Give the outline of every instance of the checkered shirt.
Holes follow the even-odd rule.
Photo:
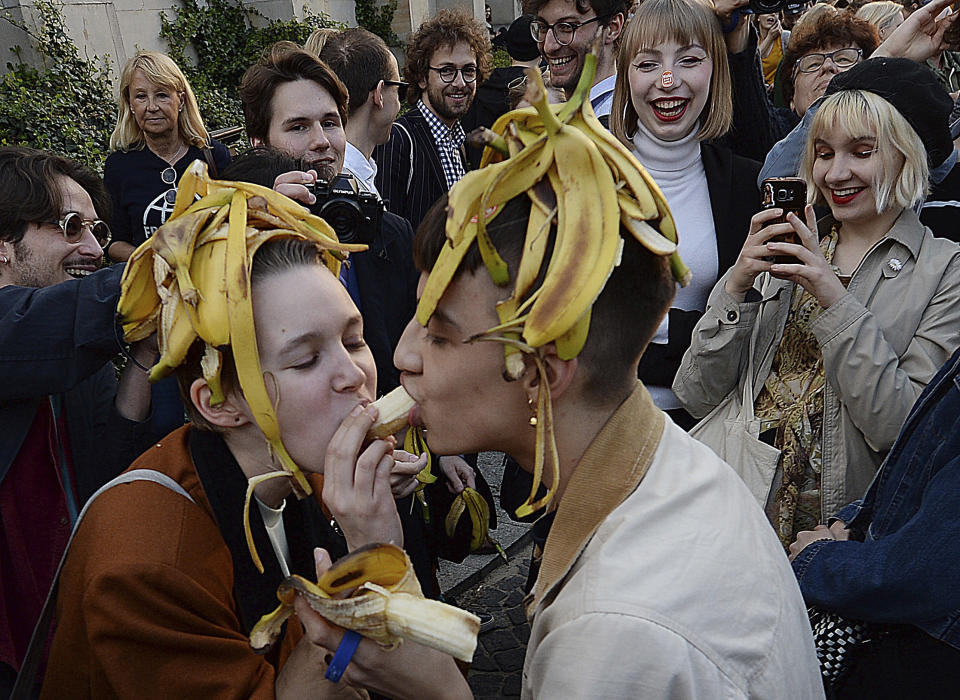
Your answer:
[[[448,189],[465,175],[465,171],[461,157],[462,147],[465,140],[465,133],[459,121],[455,123],[452,128],[448,128],[431,110],[421,99],[417,105],[429,126],[443,169]]]

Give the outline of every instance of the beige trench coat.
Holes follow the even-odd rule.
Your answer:
[[[851,279],[846,295],[822,313],[810,326],[823,354],[827,382],[825,387],[821,487],[823,521],[851,501],[861,497],[898,434],[915,400],[941,365],[960,347],[960,244],[934,237],[912,210],[904,210],[885,237],[868,252]],[[672,388],[690,414],[702,418],[731,393],[742,389],[751,332],[755,322],[761,324],[754,353],[754,399],[764,384],[783,333],[794,287],[793,282],[771,279],[761,301],[738,302],[725,291],[725,274],[710,294],[706,312],[693,331],[691,347],[686,352]],[[830,216],[817,223],[822,232],[834,225]],[[762,275],[754,287],[760,291]]]

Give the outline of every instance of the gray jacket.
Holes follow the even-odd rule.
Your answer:
[[[826,310],[810,325],[823,353],[827,382],[825,386],[821,486],[823,520],[847,503],[861,496],[896,438],[915,400],[942,364],[960,347],[960,245],[933,237],[911,209],[904,211],[889,232],[867,253],[851,280],[846,295]],[[693,416],[703,417],[735,390],[739,392],[748,363],[747,353],[752,327],[759,317],[760,328],[754,355],[754,391],[757,395],[768,375],[789,311],[794,283],[772,279],[761,300],[738,302],[725,292],[726,274],[711,292],[705,315],[694,329],[691,346],[683,358],[672,389]],[[820,231],[830,230],[831,216],[819,222]],[[752,292],[747,298],[761,299]],[[760,290],[760,276],[754,288]]]

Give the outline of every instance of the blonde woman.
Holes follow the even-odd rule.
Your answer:
[[[646,0],[626,26],[617,60],[617,76],[610,129],[634,153],[662,189],[677,221],[681,255],[693,273],[692,283],[678,291],[668,315],[660,325],[640,364],[640,375],[658,407],[667,412],[684,429],[694,424],[670,388],[693,329],[705,309],[707,298],[717,279],[736,261],[750,217],[759,209],[760,195],[756,185],[760,164],[713,142],[727,132],[732,122],[731,81],[725,42],[713,10],[696,0]]]
[[[886,455],[920,392],[960,343],[960,245],[937,237],[921,224],[913,208],[927,192],[929,162],[940,162],[951,145],[946,118],[953,103],[926,68],[907,59],[869,60],[834,78],[830,92],[811,124],[801,168],[809,193],[804,222],[791,213],[786,223],[772,223],[783,211],[773,208],[754,215],[738,261],[716,285],[674,382],[675,392],[692,415],[703,417],[744,385],[748,348],[753,348],[754,411],[761,424],[759,438],[781,451],[775,472],[749,475],[745,465],[733,464],[759,498],[766,494],[767,513],[785,547],[803,530],[812,530],[844,505],[861,496]],[[812,204],[828,206],[831,214],[816,222]],[[774,242],[774,237],[795,233],[800,243]],[[795,256],[795,263],[773,263],[770,256]]]
[[[904,21],[904,6],[900,3],[887,0],[880,0],[876,2],[871,2],[858,9],[856,16],[869,22],[876,26],[881,42]]]
[[[180,177],[192,160],[203,159],[220,170],[231,161],[226,147],[210,138],[201,118],[194,93],[183,73],[173,60],[163,53],[141,51],[126,63],[121,76],[117,124],[110,138],[111,153],[105,163],[104,182],[113,202],[113,241],[106,252],[113,260],[126,260],[135,248],[165,222],[172,210]]]

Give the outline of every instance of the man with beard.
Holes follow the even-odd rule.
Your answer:
[[[624,0],[526,0],[523,11],[536,16],[531,25],[531,34],[538,43],[540,53],[549,66],[551,85],[563,90],[569,100],[579,80],[585,59],[598,32],[602,33],[596,72],[589,98],[595,113],[606,124],[611,110],[616,79],[616,52],[630,5]]]
[[[466,161],[463,148],[465,133],[459,121],[468,111],[475,95],[478,81],[483,82],[491,72],[492,62],[489,34],[483,25],[464,12],[443,10],[433,19],[423,23],[407,44],[405,78],[409,85],[407,99],[413,108],[395,121],[389,142],[373,151],[378,167],[376,183],[390,210],[407,219],[416,228],[431,205],[464,175]]]
[[[4,381],[0,383],[0,698],[8,695],[79,510],[97,488],[120,472],[151,441],[147,431],[150,397],[146,373],[129,360],[118,385],[111,359],[121,351],[114,322],[123,266],[98,271],[111,235],[99,212],[110,212],[101,179],[92,171],[72,161],[28,148],[1,148],[0,155],[0,367]],[[151,365],[157,344],[144,341],[132,351],[140,365]]]

